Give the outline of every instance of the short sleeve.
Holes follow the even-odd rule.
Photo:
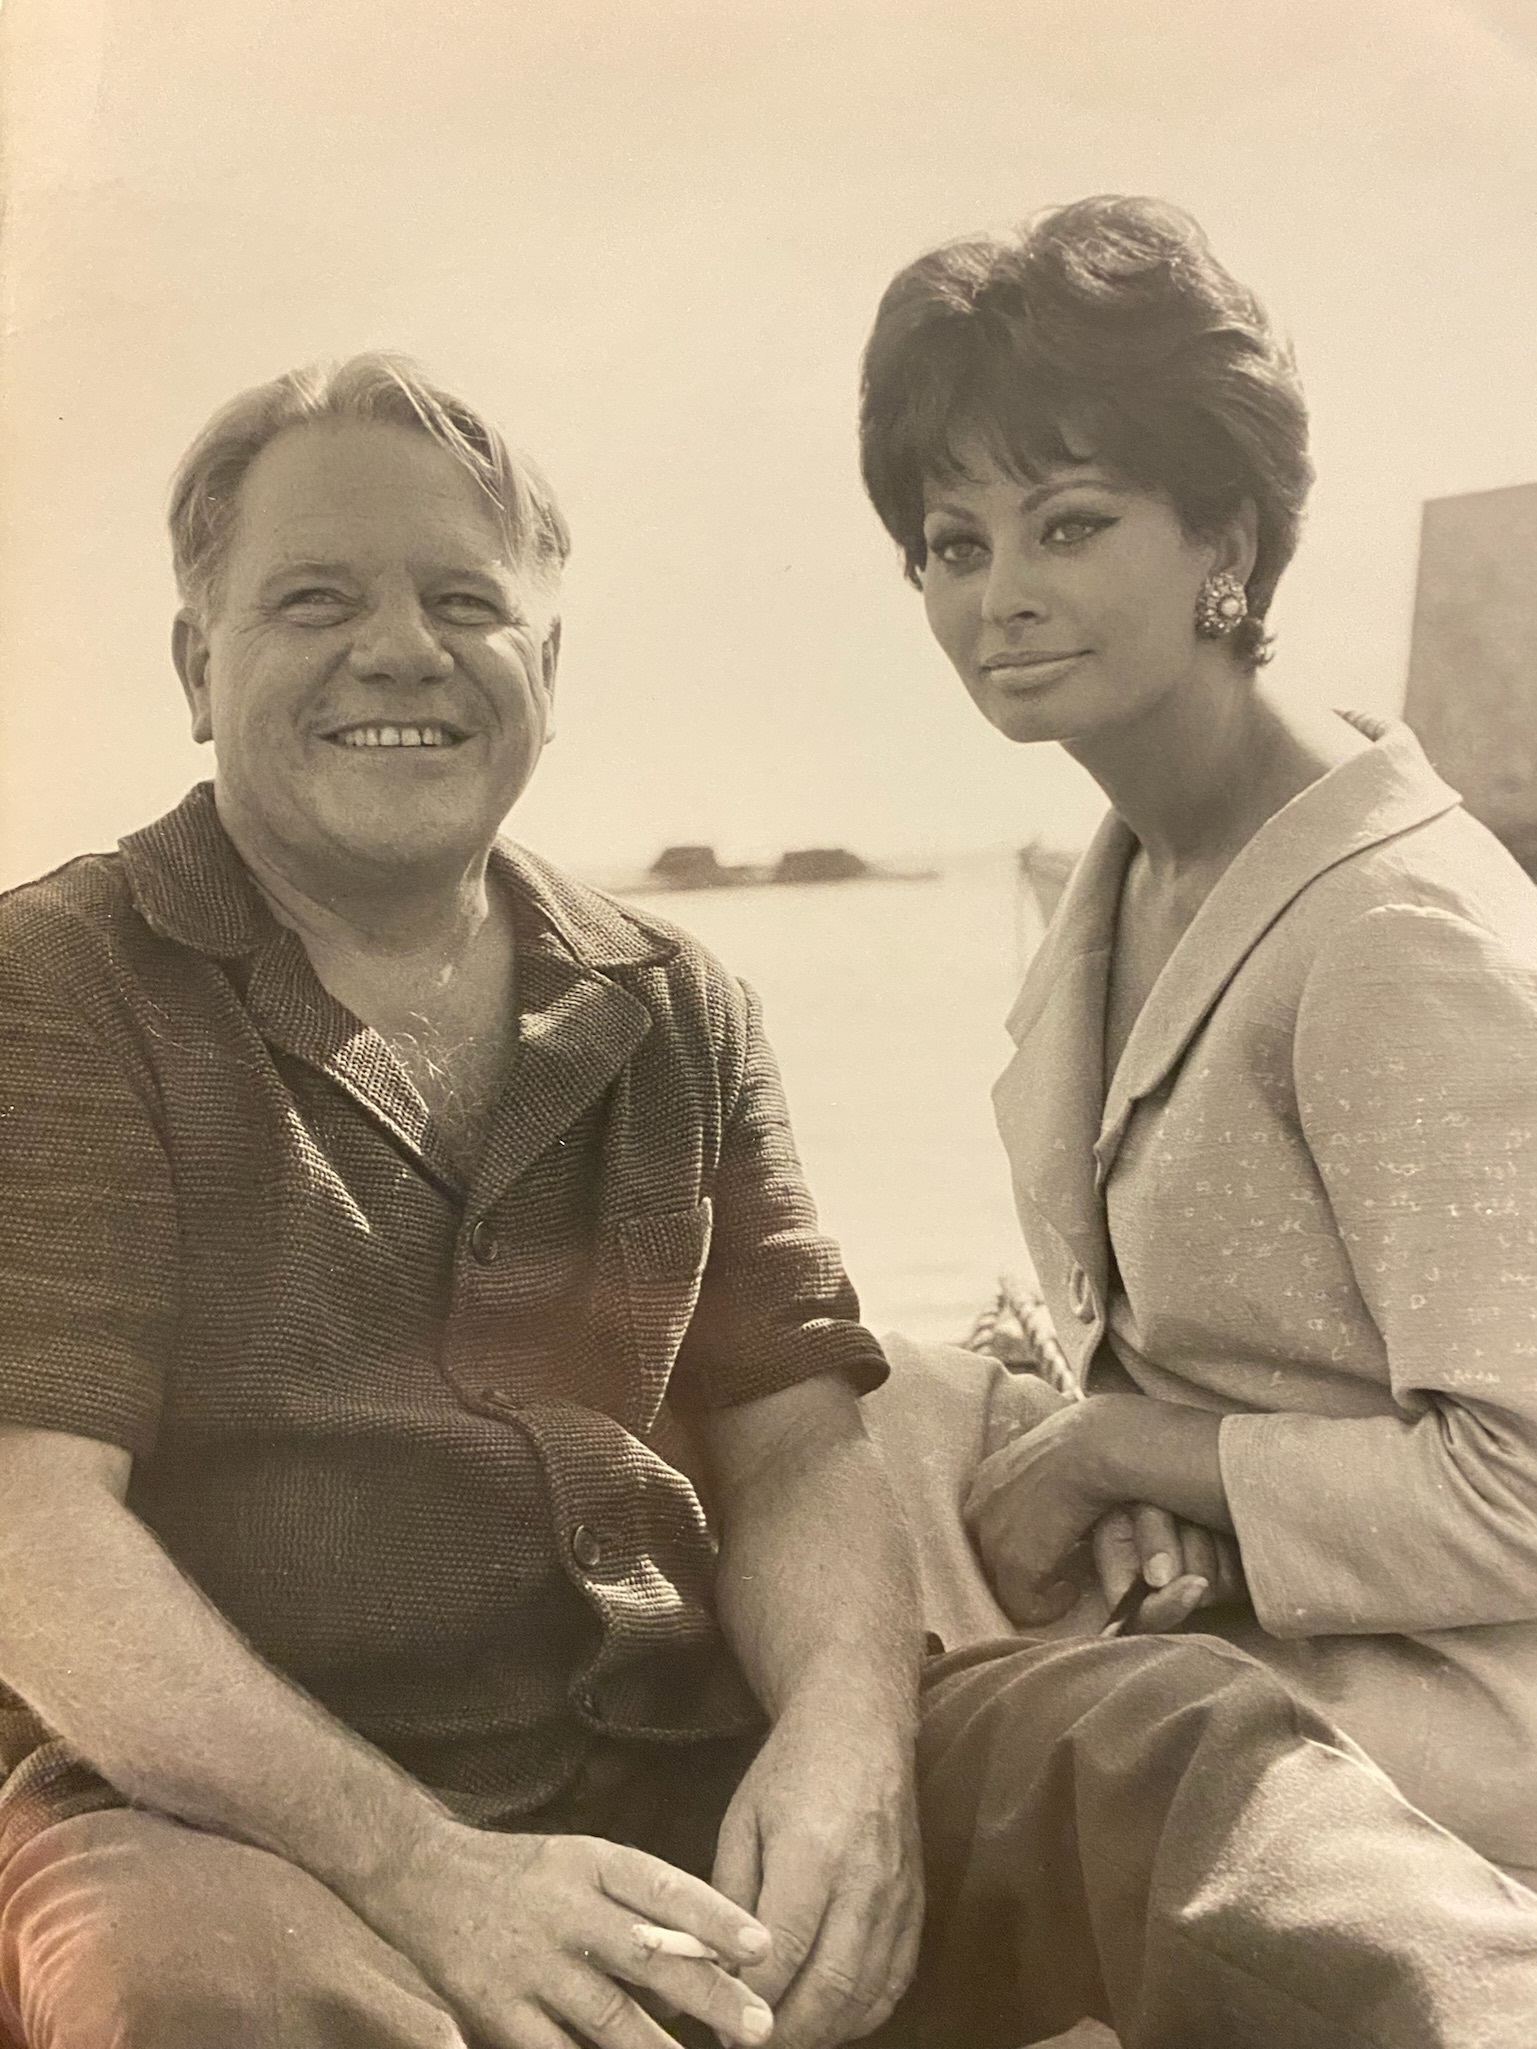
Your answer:
[[[11,957],[0,959],[0,1421],[98,1438],[143,1457],[153,1445],[176,1316],[177,1221],[169,1163],[133,1060],[71,996],[44,983]]]
[[[713,1193],[713,1235],[699,1301],[677,1361],[676,1391],[684,1404],[715,1408],[752,1401],[819,1374],[843,1375],[862,1394],[883,1382],[889,1369],[875,1337],[858,1322],[859,1305],[836,1244],[822,1232],[795,1148],[777,1064],[765,1036],[756,996],[744,989],[743,1052],[738,1078],[726,1110],[721,1155]]]
[[[1482,927],[1439,909],[1386,905],[1343,927],[1321,952],[1305,987],[1295,1035],[1294,1076],[1301,1125],[1365,1305],[1380,1336],[1396,1413],[1348,1419],[1286,1413],[1227,1416],[1221,1429],[1224,1478],[1258,1615],[1275,1635],[1424,1630],[1537,1616],[1537,964]]]

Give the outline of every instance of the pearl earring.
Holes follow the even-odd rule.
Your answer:
[[[1248,612],[1247,597],[1243,583],[1231,572],[1219,571],[1207,576],[1199,590],[1195,610],[1195,629],[1200,636],[1211,639],[1224,639],[1241,624]]]

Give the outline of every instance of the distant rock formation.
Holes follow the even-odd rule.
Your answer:
[[[729,886],[741,880],[741,871],[723,866],[718,860],[713,846],[684,844],[666,847],[651,865],[649,876],[655,885],[666,888],[692,889]]]
[[[856,880],[921,881],[934,880],[939,872],[932,868],[908,869],[866,860],[844,847],[789,849],[773,865],[723,864],[712,845],[681,844],[666,847],[643,873],[610,880],[606,885],[617,894],[796,885]]]
[[[863,878],[871,873],[870,867],[861,857],[844,848],[806,848],[785,851],[773,871],[771,879],[776,884],[794,884],[835,881]]]

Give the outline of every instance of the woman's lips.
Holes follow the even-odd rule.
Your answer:
[[[1054,654],[1013,654],[990,657],[981,664],[983,672],[997,685],[1022,689],[1035,688],[1058,677],[1082,658],[1087,651],[1078,650]]]

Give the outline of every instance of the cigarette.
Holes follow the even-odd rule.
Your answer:
[[[661,1955],[719,1962],[719,1953],[689,1933],[653,1924],[637,1923],[633,1931],[635,1940],[641,1949],[650,1955]]]
[[[1102,1639],[1120,1637],[1137,1617],[1142,1606],[1152,1591],[1147,1582],[1139,1576],[1133,1580],[1114,1607],[1099,1633]]]

